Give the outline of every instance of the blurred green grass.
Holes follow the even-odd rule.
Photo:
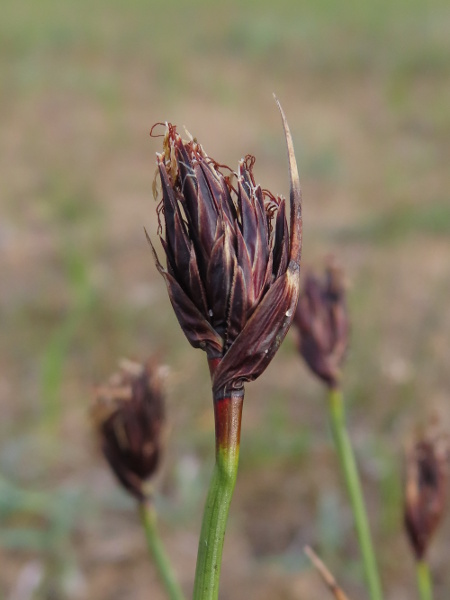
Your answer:
[[[431,409],[445,411],[450,383],[447,362],[450,327],[448,308],[450,110],[448,41],[450,33],[450,8],[446,0],[408,0],[348,3],[291,1],[269,2],[148,2],[27,0],[3,3],[0,24],[0,158],[1,172],[0,274],[3,282],[0,293],[0,399],[2,404],[0,468],[12,489],[23,490],[2,514],[1,552],[9,566],[0,576],[0,589],[12,590],[24,562],[31,554],[42,558],[47,575],[37,598],[49,598],[53,569],[75,564],[86,580],[87,597],[112,598],[111,587],[95,587],[95,575],[86,566],[87,531],[101,542],[105,534],[84,509],[66,507],[65,486],[70,482],[101,513],[114,486],[96,455],[86,411],[92,386],[108,375],[121,355],[142,358],[155,351],[171,366],[169,408],[173,428],[162,488],[171,497],[162,514],[195,535],[213,440],[208,377],[203,355],[190,349],[178,327],[144,241],[143,225],[155,229],[151,191],[153,152],[159,148],[147,135],[153,122],[169,118],[199,135],[213,155],[232,165],[248,148],[258,156],[257,175],[269,179],[262,184],[287,192],[284,144],[271,94],[275,90],[284,104],[294,135],[305,195],[305,262],[317,265],[328,251],[336,253],[349,272],[353,336],[346,381],[352,426],[388,583],[412,593],[411,567],[398,522],[400,441]],[[296,538],[318,545],[333,568],[361,593],[349,527],[333,527],[340,518],[348,519],[345,497],[335,476],[320,389],[299,364],[292,341],[288,340],[266,375],[247,388],[242,459],[242,487],[232,508],[237,520],[247,518],[247,563],[281,549],[285,566],[300,558],[301,550],[282,541]],[[43,497],[44,516],[61,532],[53,546],[45,532],[20,528],[24,513],[34,523],[35,509],[27,503]],[[275,484],[279,526],[255,533],[270,511],[261,498]],[[112,507],[126,532],[133,522],[127,503]],[[450,586],[444,563],[434,556],[442,596]],[[223,592],[237,598],[240,577]],[[185,456],[192,460],[192,475],[182,472]],[[436,541],[443,557],[448,546],[443,537]],[[60,528],[58,514],[67,512],[67,522]],[[71,597],[61,586],[56,597]],[[395,555],[397,573],[388,567]],[[168,541],[176,534],[168,527]]]

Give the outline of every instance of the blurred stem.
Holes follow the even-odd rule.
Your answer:
[[[240,432],[244,390],[242,389],[222,397],[214,397],[214,406],[216,441],[216,460],[204,510],[202,526],[199,543],[193,598],[195,600],[214,600],[218,598],[222,553],[228,514],[237,475],[239,456]]]
[[[139,509],[141,518],[145,532],[148,548],[156,566],[160,578],[166,590],[170,600],[184,600],[184,597],[177,581],[170,562],[165,552],[160,538],[158,534],[156,525],[157,519],[156,512],[151,501],[144,501],[139,504]]]
[[[363,498],[360,481],[352,448],[345,426],[344,406],[342,392],[338,389],[330,389],[329,396],[329,408],[334,439],[348,492],[353,513],[368,586],[371,600],[382,600],[381,586],[374,552],[371,537],[365,505]]]
[[[422,559],[422,560],[417,561],[416,566],[417,576],[417,580],[420,600],[432,600],[433,595],[432,590],[432,583],[430,573],[429,566],[426,560]]]

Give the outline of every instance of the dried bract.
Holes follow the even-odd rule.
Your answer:
[[[158,467],[162,448],[165,415],[160,370],[150,361],[145,366],[129,361],[123,361],[120,372],[114,375],[107,384],[97,388],[92,414],[100,439],[102,450],[111,468],[124,488],[139,500],[144,500],[148,494],[147,483]]]
[[[349,335],[349,321],[346,307],[344,282],[341,269],[330,259],[327,266],[324,281],[312,274],[308,274],[305,284],[300,296],[294,320],[299,332],[298,348],[304,359],[313,372],[330,387],[336,387],[339,383],[341,367],[347,351]]]
[[[255,158],[248,156],[239,163],[238,173],[234,173],[208,156],[196,139],[183,140],[173,125],[167,125],[162,152],[156,156],[162,191],[160,237],[166,256],[166,269],[162,266],[153,250],[157,267],[166,282],[171,302],[181,327],[192,346],[204,349],[210,361],[217,362],[213,378],[215,390],[242,386],[243,382],[255,379],[267,366],[285,335],[291,322],[297,301],[301,237],[301,214],[299,182],[290,134],[283,114],[291,171],[291,229],[287,225],[285,199],[276,197],[256,184],[253,172]]]
[[[408,451],[406,455],[406,468],[404,510],[404,521],[408,537],[417,560],[422,560],[429,546],[430,541],[440,522],[445,508],[447,479],[446,474],[446,452],[439,439],[425,438],[417,441]]]

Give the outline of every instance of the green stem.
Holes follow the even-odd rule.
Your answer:
[[[417,580],[420,600],[432,600],[433,596],[432,589],[432,583],[430,573],[429,566],[425,559],[417,561],[416,566],[417,576]]]
[[[151,501],[144,501],[139,504],[139,509],[141,518],[145,532],[148,549],[155,563],[160,578],[168,594],[170,600],[185,600],[175,576],[169,560],[165,552],[160,538],[157,531],[156,522],[157,521],[156,512]]]
[[[342,392],[337,389],[331,389],[329,395],[329,407],[333,434],[342,470],[349,495],[361,551],[368,586],[371,600],[382,600],[381,586],[371,538],[367,515],[363,498],[359,477],[351,444],[346,430]]]
[[[229,509],[237,475],[239,455],[240,431],[244,392],[243,389],[223,397],[214,399],[214,408],[216,432],[216,460],[204,510],[203,519],[199,543],[193,598],[195,600],[214,600],[218,598],[222,552]]]

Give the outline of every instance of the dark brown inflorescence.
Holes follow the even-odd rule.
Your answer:
[[[164,399],[162,391],[160,370],[151,360],[145,365],[128,361],[122,361],[120,372],[112,376],[108,383],[97,388],[92,414],[99,435],[102,450],[111,468],[124,488],[139,500],[144,500],[149,496],[148,482],[158,467],[162,448],[165,417],[164,412]]]
[[[291,323],[297,300],[301,241],[301,213],[299,181],[291,139],[285,119],[282,114],[287,138],[291,177],[291,229],[287,224],[285,199],[274,196],[255,183],[253,171],[254,158],[248,156],[239,163],[238,173],[233,173],[209,157],[195,139],[183,140],[173,125],[167,125],[162,152],[156,156],[162,192],[160,238],[166,257],[166,269],[162,266],[153,250],[157,267],[166,282],[171,302],[181,327],[192,346],[204,349],[213,368],[213,387],[215,391],[242,387],[243,382],[253,380],[261,374],[277,350]]]
[[[331,388],[339,386],[340,370],[348,347],[349,329],[349,322],[346,307],[344,282],[341,269],[330,259],[327,266],[324,281],[312,274],[307,275],[304,287],[300,295],[294,320],[299,332],[299,350],[306,362],[313,372]]]
[[[447,476],[446,471],[446,448],[441,444],[442,440],[430,438],[424,438],[417,441],[408,451],[406,455],[406,469],[404,507],[404,521],[409,540],[417,560],[421,560],[425,555],[431,539],[438,526],[444,512],[446,497]]]

